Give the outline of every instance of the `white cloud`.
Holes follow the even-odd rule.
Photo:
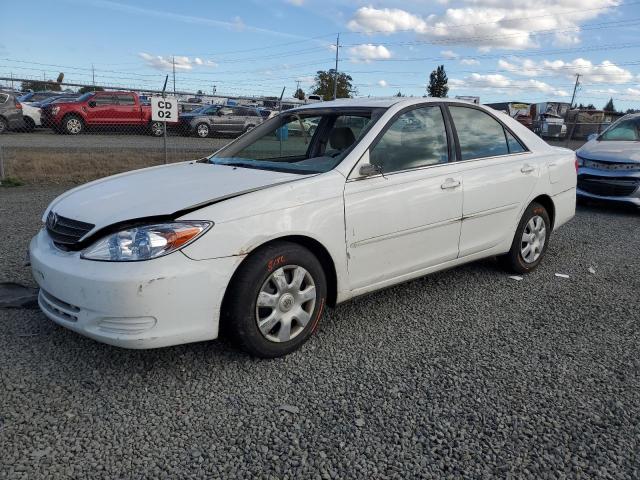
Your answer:
[[[639,99],[640,99],[640,88],[628,88],[625,90],[625,94],[632,97]]]
[[[558,97],[568,97],[570,93],[565,90],[556,88],[544,82],[535,79],[519,80],[515,80],[500,74],[485,74],[473,73],[462,80],[449,80],[449,83],[455,87],[464,87],[469,89],[482,90],[490,90],[503,93],[509,92],[510,95],[514,93],[531,93],[532,91]]]
[[[387,87],[388,85],[387,81],[383,79],[384,80],[380,80],[377,82],[380,87]]]
[[[440,52],[442,56],[443,57],[447,59],[455,59],[459,57],[459,54],[451,50],[445,50]]]
[[[367,63],[376,60],[391,58],[392,54],[385,46],[381,45],[366,44],[362,44],[352,47],[350,47],[348,51],[351,59],[354,62],[363,62]]]
[[[460,63],[463,65],[479,65],[480,63],[478,60],[469,58],[464,58],[460,60]]]
[[[304,4],[304,0],[286,0],[286,2],[292,5],[297,6],[301,6]]]
[[[515,58],[508,60],[500,59],[498,63],[500,68],[516,75],[534,77],[541,76],[547,74],[565,77],[575,77],[576,74],[580,74],[584,81],[592,83],[622,84],[631,81],[634,77],[632,73],[616,65],[612,62],[608,60],[595,64],[588,60],[582,58],[578,58],[568,62],[561,60],[543,60],[538,62],[528,59]]]
[[[468,45],[484,50],[495,48],[522,50],[539,46],[535,35],[536,31],[557,30],[553,38],[555,43],[561,45],[573,45],[580,42],[580,25],[602,14],[605,8],[620,4],[621,0],[541,0],[535,2],[528,0],[461,0],[463,5],[459,8],[447,8],[442,14],[428,14],[429,7],[423,7],[425,13],[413,13],[400,9],[390,8],[360,7],[348,23],[348,29],[370,33],[382,33],[388,35],[402,31],[410,31],[430,41],[452,45]]]
[[[175,62],[175,70],[191,71],[196,66],[202,66],[217,67],[216,63],[210,60],[204,60],[196,56],[193,60],[186,56],[177,56],[173,57],[169,56],[166,57],[162,56],[155,56],[145,52],[140,52],[139,55],[149,67],[159,70],[165,71],[172,70]]]

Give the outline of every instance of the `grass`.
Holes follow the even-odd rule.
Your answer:
[[[5,154],[5,170],[7,177],[13,182],[35,184],[57,184],[82,183],[107,176],[131,170],[160,165],[165,162],[164,150],[124,149],[120,150],[112,149],[97,150],[89,149],[58,150],[43,148],[25,147],[23,148],[13,148]],[[197,159],[203,157],[203,152],[196,150],[169,150],[168,155],[168,163]]]
[[[18,178],[12,177],[5,177],[0,183],[1,188],[2,187],[18,187],[24,185],[24,182]]]

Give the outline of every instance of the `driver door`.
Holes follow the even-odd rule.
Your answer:
[[[353,290],[363,289],[397,279],[456,258],[461,225],[463,192],[461,177],[457,170],[449,140],[451,134],[445,124],[441,106],[433,105],[410,109],[392,119],[384,132],[372,145],[346,183],[344,194],[346,237],[350,285]],[[366,162],[379,167],[384,174],[360,177],[359,167]]]

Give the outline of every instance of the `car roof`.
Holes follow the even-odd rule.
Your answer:
[[[356,107],[375,108],[388,108],[394,105],[408,106],[418,104],[437,102],[464,103],[471,105],[477,105],[472,102],[459,99],[438,98],[430,97],[397,97],[369,97],[361,98],[341,99],[321,102],[303,105],[287,111],[302,109],[306,110],[311,109],[342,108]]]

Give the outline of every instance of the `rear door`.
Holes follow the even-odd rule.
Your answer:
[[[115,109],[115,121],[120,124],[138,125],[141,120],[141,111],[137,103],[133,94],[126,93],[128,94],[119,94],[116,96],[118,103]]]
[[[454,127],[464,189],[464,198],[459,250],[459,256],[463,257],[492,248],[512,236],[524,204],[538,181],[541,169],[534,157],[507,127],[502,124],[498,118],[479,108],[466,105],[450,105],[448,108]]]
[[[344,195],[346,236],[350,284],[354,291],[378,284],[457,258],[463,195],[461,178],[455,171],[458,165],[449,161],[453,154],[448,142],[452,132],[446,127],[442,108],[437,105],[422,106],[402,112],[392,119],[384,132],[375,140],[346,183]],[[382,169],[383,175],[361,177],[357,169],[367,162]]]
[[[221,107],[211,121],[214,126],[214,130],[217,132],[223,132],[228,133],[232,131],[233,127],[233,116],[234,112],[231,107]]]

